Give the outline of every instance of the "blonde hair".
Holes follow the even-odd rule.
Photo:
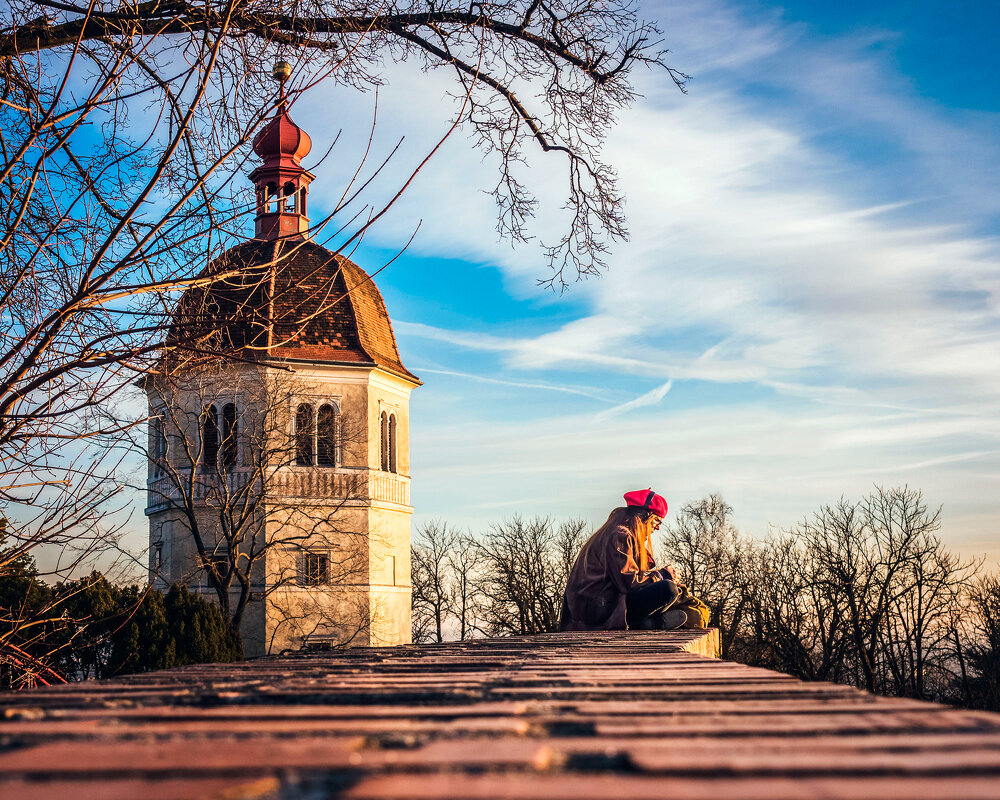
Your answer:
[[[644,573],[648,568],[648,556],[649,542],[652,532],[652,519],[658,516],[650,509],[638,506],[624,506],[613,509],[604,525],[600,527],[599,532],[615,527],[624,527],[631,532],[639,543],[640,549],[638,562],[640,568]]]

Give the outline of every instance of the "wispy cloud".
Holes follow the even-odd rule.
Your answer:
[[[672,387],[672,381],[668,380],[667,382],[631,400],[603,411],[596,415],[596,420],[601,421],[624,414],[635,409],[653,406],[661,402]]]
[[[607,394],[594,389],[574,386],[500,379],[471,373],[416,366],[415,371],[421,374],[434,374],[461,378],[477,382],[505,386],[515,388],[533,389],[547,391],[552,391],[581,396],[609,403],[615,402],[608,398]]]
[[[869,480],[919,483],[970,538],[983,519],[1000,520],[1000,491],[996,444],[1000,414],[1000,258],[995,217],[1000,208],[1000,115],[953,113],[922,100],[871,43],[889,32],[826,39],[759,6],[685,0],[646,7],[668,30],[674,62],[697,77],[685,98],[654,77],[642,77],[643,102],[624,114],[607,147],[629,199],[632,239],[616,250],[606,277],[571,287],[579,313],[525,333],[514,324],[469,330],[440,323],[435,313],[437,294],[462,295],[463,286],[428,283],[424,316],[395,324],[401,340],[417,354],[432,346],[442,374],[459,373],[477,383],[578,394],[602,402],[635,396],[610,408],[518,419],[450,420],[446,427],[414,418],[414,463],[428,465],[413,485],[430,513],[448,513],[456,485],[485,500],[537,507],[539,479],[551,484],[551,508],[569,508],[582,496],[620,495],[620,485],[648,485],[652,474],[683,494],[720,489],[761,528],[769,520],[785,520],[841,493],[866,490]],[[496,243],[492,206],[477,189],[490,186],[491,169],[456,136],[375,235],[399,242],[423,219],[413,252],[496,266],[506,288],[537,321],[546,307],[559,310],[556,298],[540,297],[533,281],[544,273],[537,251]],[[392,85],[381,97],[386,142],[404,127],[413,153],[439,134],[414,108],[448,110],[440,77],[431,74]],[[559,225],[560,162],[549,158],[532,160],[532,185],[540,189],[542,232]],[[489,298],[468,297],[471,311]],[[351,105],[329,104],[350,118]],[[650,442],[650,418],[660,438]],[[419,391],[433,398],[431,381]]]

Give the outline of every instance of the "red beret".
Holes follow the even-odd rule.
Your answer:
[[[652,489],[629,491],[624,496],[627,506],[637,506],[649,509],[662,518],[666,516],[668,509],[667,503],[663,497],[655,493]]]

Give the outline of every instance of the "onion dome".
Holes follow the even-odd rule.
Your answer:
[[[275,114],[259,132],[253,142],[253,149],[263,162],[249,176],[254,183],[256,200],[255,238],[265,240],[306,238],[309,232],[309,220],[307,214],[308,187],[314,176],[302,166],[301,161],[311,150],[311,138],[290,118],[286,100],[283,91]]]
[[[264,162],[264,166],[301,167],[301,159],[311,151],[311,140],[306,132],[293,122],[283,100],[277,113],[257,135],[253,142],[253,150]]]

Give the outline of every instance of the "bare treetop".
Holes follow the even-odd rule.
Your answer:
[[[623,205],[613,169],[601,159],[601,146],[617,112],[636,98],[630,74],[639,65],[662,68],[681,89],[686,76],[666,65],[657,26],[641,19],[631,0],[512,0],[484,5],[455,2],[374,3],[339,0],[211,0],[207,2],[75,3],[58,0],[13,0],[0,22],[0,55],[25,65],[47,51],[58,51],[63,59],[105,45],[123,59],[152,67],[150,79],[170,83],[172,62],[214,60],[220,84],[250,88],[275,56],[308,62],[309,81],[324,77],[363,90],[378,86],[384,79],[383,65],[388,61],[412,63],[424,69],[450,69],[462,107],[458,114],[473,130],[477,147],[498,157],[501,170],[492,191],[497,204],[499,233],[516,241],[525,241],[538,203],[521,177],[530,145],[566,159],[567,227],[552,241],[542,242],[553,270],[541,283],[559,287],[572,279],[600,272],[611,241],[627,237]],[[293,73],[293,63],[278,76],[284,83]]]

